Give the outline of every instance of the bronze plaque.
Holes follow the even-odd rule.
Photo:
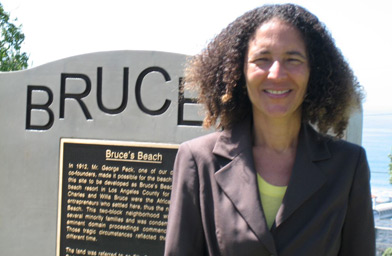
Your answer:
[[[120,256],[159,256],[163,255],[172,179],[173,166],[178,147],[178,145],[166,144],[141,143],[73,139],[61,139],[59,193],[58,225],[57,240],[57,256],[74,255]]]

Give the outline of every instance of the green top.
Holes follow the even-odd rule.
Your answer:
[[[270,230],[275,219],[277,213],[279,209],[286,191],[287,186],[277,186],[270,184],[263,179],[259,174],[257,174],[258,186],[262,205],[267,223]]]

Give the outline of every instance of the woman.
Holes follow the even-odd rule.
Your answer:
[[[200,93],[199,100],[206,106],[207,112],[204,122],[206,127],[220,127],[219,131],[185,143],[180,146],[174,169],[173,186],[166,241],[165,255],[329,255],[375,255],[374,227],[369,188],[369,170],[364,150],[360,147],[338,139],[344,133],[351,110],[360,105],[362,94],[353,74],[325,28],[315,16],[299,6],[288,4],[263,6],[241,16],[220,33],[201,54],[193,58],[187,70],[185,80],[188,86],[198,87]],[[326,135],[330,130],[335,134],[335,138]],[[317,126],[317,133],[309,124]]]

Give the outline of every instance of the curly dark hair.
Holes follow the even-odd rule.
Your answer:
[[[302,7],[290,4],[282,5],[266,5],[250,11],[239,17],[214,38],[202,52],[189,60],[185,73],[185,83],[187,87],[196,88],[199,92],[199,102],[206,107],[206,116],[204,120],[204,127],[220,127],[225,129],[242,120],[252,112],[251,104],[247,94],[245,79],[243,71],[245,57],[249,41],[261,25],[273,18],[277,18],[294,26],[299,30],[304,40],[309,60],[310,74],[307,91],[302,107],[302,121],[311,123],[317,126],[318,130],[323,133],[331,131],[338,137],[342,137],[352,110],[356,107],[360,107],[363,95],[362,89],[347,62],[344,58],[324,24],[319,21],[317,17]]]

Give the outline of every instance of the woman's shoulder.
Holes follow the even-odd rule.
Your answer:
[[[332,155],[337,154],[341,154],[349,156],[353,156],[353,154],[355,155],[362,154],[366,151],[365,150],[362,146],[357,144],[353,142],[348,141],[344,138],[336,138],[332,136],[328,135],[320,135],[326,143]]]
[[[365,151],[362,146],[346,140],[344,138],[340,139],[328,134],[322,134],[317,131],[313,127],[309,126],[307,128],[308,137],[308,141],[314,141],[309,144],[312,144],[311,148],[313,152],[321,148],[326,148],[330,154],[334,155],[339,154],[348,155],[357,154],[361,153]]]
[[[177,161],[188,161],[190,160],[198,162],[210,163],[214,162],[215,157],[213,152],[216,142],[219,138],[220,132],[212,132],[212,133],[186,141],[180,144],[177,154]]]
[[[362,146],[346,140],[342,139],[332,139],[329,144],[329,147],[333,155],[339,155],[343,157],[348,161],[350,159],[357,159],[366,158],[366,154],[365,150]]]
[[[180,149],[186,147],[192,150],[193,151],[199,151],[212,150],[214,147],[221,133],[221,131],[216,131],[214,132],[200,136],[184,142],[180,144]]]

